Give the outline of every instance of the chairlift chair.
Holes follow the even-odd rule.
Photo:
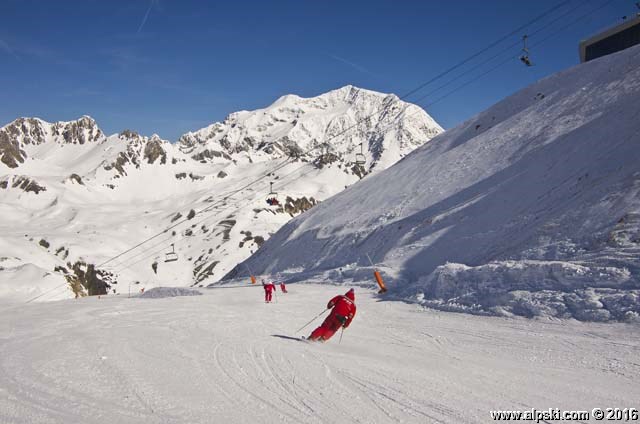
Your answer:
[[[267,196],[266,201],[269,206],[279,206],[281,205],[278,197],[278,193],[273,190],[273,182],[270,182],[270,191],[268,195]]]
[[[175,254],[175,248],[173,242],[171,245],[172,249],[171,251],[166,253],[164,262],[171,262],[176,261],[178,260],[178,256],[176,252]]]
[[[523,47],[522,51],[523,53],[520,57],[520,59],[525,65],[529,67],[533,65],[529,57],[529,51],[527,48],[526,41],[528,37],[528,35],[523,35]]]
[[[355,158],[355,164],[358,165],[363,165],[366,163],[366,159],[363,153],[363,146],[361,142],[360,144],[360,153],[356,153]]]

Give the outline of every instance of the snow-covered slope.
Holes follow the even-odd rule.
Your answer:
[[[127,291],[129,282],[139,287],[161,285],[197,285],[213,282],[246,258],[288,220],[360,180],[364,176],[386,168],[442,130],[426,112],[395,97],[349,86],[309,99],[286,95],[265,109],[232,113],[225,121],[183,136],[177,144],[127,131],[106,137],[90,116],[69,122],[48,123],[36,118],[20,119],[0,128],[0,266],[0,296],[26,300],[45,293],[39,300],[73,297],[71,286],[82,292],[97,293],[103,291],[106,283],[117,292]],[[91,268],[155,235],[149,242],[96,269]],[[266,204],[271,181],[279,199],[279,207]],[[361,165],[353,162],[362,142],[366,162]],[[164,262],[172,243],[179,260]],[[341,135],[337,135],[368,115],[369,119]],[[259,183],[246,187],[252,180]],[[385,114],[374,113],[384,108]]]
[[[383,302],[371,291],[356,289],[357,315],[348,329],[325,344],[303,342],[294,338],[301,334],[308,335],[321,318],[297,333],[336,293],[344,293],[348,288],[329,285],[290,284],[288,294],[277,293],[278,303],[264,304],[263,289],[245,284],[242,288],[201,289],[203,296],[157,298],[95,297],[0,309],[0,422],[16,424],[65,423],[166,423],[170,424],[263,423],[490,423],[492,410],[591,411],[595,408],[636,408],[640,394],[638,356],[640,333],[630,325],[476,317],[427,310],[400,302]],[[564,422],[598,422],[589,419]]]
[[[575,67],[547,78],[507,98],[454,129],[440,135],[392,167],[348,189],[287,224],[252,257],[228,276],[243,276],[248,266],[256,273],[287,273],[293,279],[323,273],[337,279],[369,277],[367,253],[385,273],[391,294],[441,308],[485,313],[573,317],[583,320],[637,320],[640,316],[640,81],[640,46]]]

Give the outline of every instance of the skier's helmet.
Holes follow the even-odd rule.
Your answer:
[[[355,293],[353,288],[349,290],[345,295],[347,297],[353,301],[355,300]]]

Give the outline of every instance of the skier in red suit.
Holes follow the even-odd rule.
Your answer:
[[[286,287],[284,282],[281,282],[280,285],[281,290],[283,293],[287,293]]]
[[[267,303],[271,302],[272,298],[272,294],[276,289],[275,285],[271,282],[267,284],[265,284],[264,280],[262,280],[262,284],[265,291],[265,302]]]
[[[345,295],[339,295],[330,300],[326,309],[332,309],[329,315],[319,327],[314,330],[308,338],[308,340],[315,340],[324,341],[329,340],[340,327],[348,328],[356,313],[356,306],[354,302],[355,298],[354,290],[350,289]]]

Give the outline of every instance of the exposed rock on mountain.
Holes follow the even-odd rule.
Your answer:
[[[48,123],[36,118],[21,118],[0,129],[0,202],[0,231],[9,236],[0,240],[0,256],[6,251],[19,258],[7,265],[6,284],[0,271],[0,296],[4,284],[12,285],[9,272],[22,272],[29,282],[37,271],[69,266],[65,263],[107,264],[93,273],[110,272],[116,281],[138,281],[142,286],[207,284],[217,280],[243,259],[255,252],[282,224],[365,177],[387,167],[443,130],[421,108],[399,101],[397,97],[348,86],[313,98],[285,96],[263,110],[234,112],[223,121],[184,135],[175,145],[155,135],[147,137],[130,130],[106,137],[91,118],[86,116],[71,122]],[[75,292],[101,293],[108,289],[96,288],[74,269],[67,274],[57,272],[33,281],[70,283]],[[47,239],[54,248],[35,250],[20,233],[36,233]],[[355,155],[362,149],[362,163],[355,164]],[[113,260],[109,259],[133,246],[138,246]],[[75,294],[62,290],[51,297]],[[89,272],[86,264],[77,269]],[[139,245],[145,238],[153,241]]]

